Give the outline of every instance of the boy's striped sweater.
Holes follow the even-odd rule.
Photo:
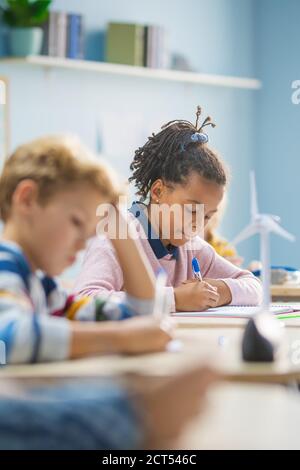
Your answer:
[[[89,321],[110,320],[121,320],[139,314],[151,313],[153,305],[148,301],[144,302],[129,296],[122,300],[110,298],[103,299],[79,298],[60,289],[56,281],[40,272],[33,273],[24,254],[18,245],[10,242],[1,242],[0,247],[0,341],[5,343],[6,363],[22,363],[64,360],[69,357],[71,335],[70,320]]]

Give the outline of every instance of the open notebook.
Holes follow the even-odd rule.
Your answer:
[[[177,317],[188,317],[227,318],[250,318],[255,315],[259,311],[259,307],[247,306],[225,306],[223,307],[211,308],[205,311],[195,312],[177,312],[172,314],[172,316]],[[275,305],[271,307],[272,314],[273,312],[275,315],[286,314],[291,314],[299,310],[295,310],[292,306],[285,306]]]

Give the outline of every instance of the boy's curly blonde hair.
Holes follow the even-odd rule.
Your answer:
[[[0,179],[0,217],[5,223],[10,215],[12,200],[15,189],[22,180],[32,179],[38,186],[40,204],[46,203],[52,196],[61,191],[77,187],[81,185],[86,185],[97,191],[109,203],[115,203],[123,192],[114,174],[105,164],[101,163],[75,137],[51,136],[42,138],[20,146],[6,161]]]

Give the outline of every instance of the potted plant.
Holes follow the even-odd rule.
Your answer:
[[[34,54],[40,54],[43,40],[43,31],[42,27],[48,18],[50,5],[53,0],[2,0],[0,6],[0,10],[2,21],[10,27],[10,40],[11,54],[15,56],[24,56]]]

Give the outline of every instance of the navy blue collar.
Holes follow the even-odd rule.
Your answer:
[[[171,244],[166,247],[163,244],[158,235],[154,230],[147,216],[146,211],[146,205],[140,202],[134,202],[129,210],[139,221],[144,230],[147,237],[149,243],[157,259],[161,259],[167,255],[172,255],[172,258],[178,260],[178,247],[171,245]]]

